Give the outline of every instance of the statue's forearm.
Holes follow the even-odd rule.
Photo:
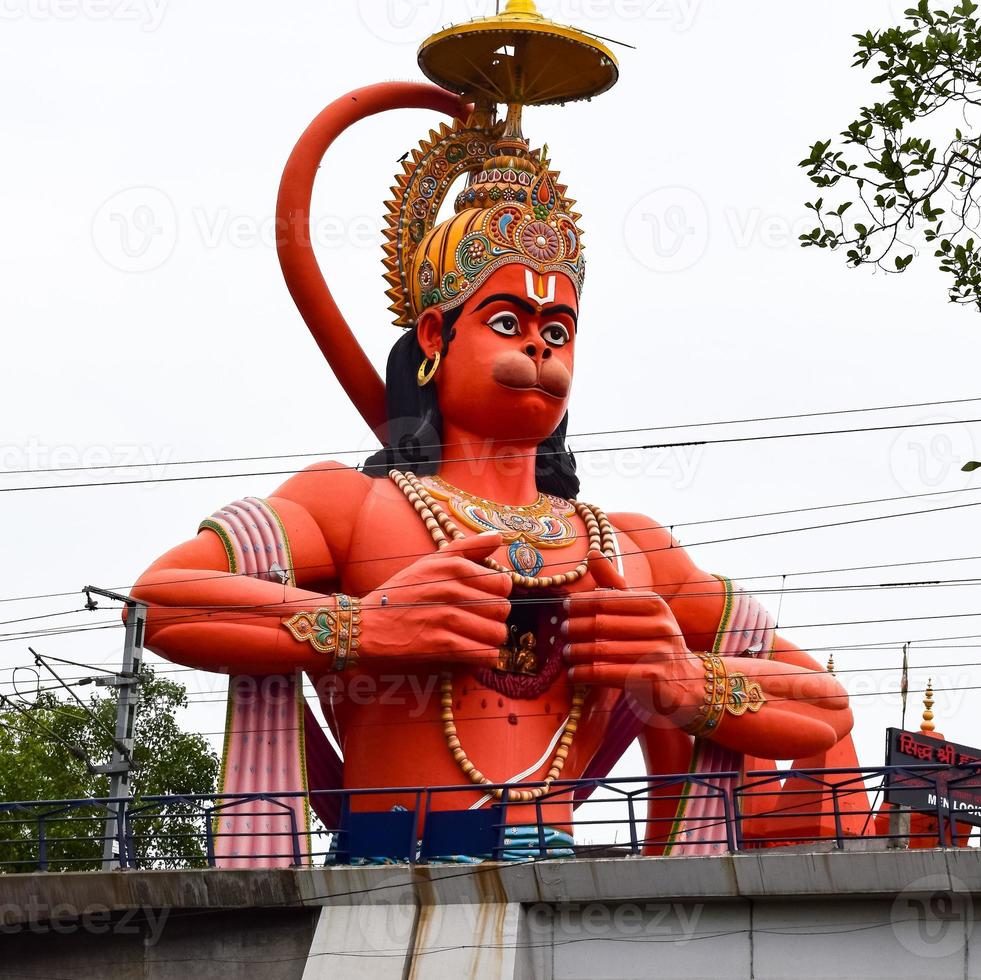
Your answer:
[[[248,612],[258,617],[282,617],[323,601],[322,594],[276,582],[245,575],[212,570],[166,567],[152,570],[142,576],[133,592],[134,597],[151,605],[150,624],[155,626],[205,615],[218,615],[224,612],[234,612],[238,619]]]
[[[146,573],[133,591],[134,597],[148,604],[146,643],[153,652],[184,665],[212,671],[272,673],[323,666],[316,652],[310,646],[294,641],[282,628],[283,620],[299,611],[324,605],[329,600],[323,595],[283,584],[213,570],[160,568]]]
[[[727,707],[715,731],[709,736],[713,741],[738,751],[766,758],[798,758],[813,755],[832,747],[851,730],[853,720],[846,692],[831,674],[781,661],[741,658],[727,661],[730,677],[742,676],[746,680],[737,685],[746,689],[757,684],[762,695],[758,710],[735,714]]]
[[[280,625],[278,620],[252,621],[205,621],[174,623],[158,630],[148,642],[148,647],[167,659],[185,666],[208,671],[235,674],[280,675],[299,670],[317,672],[323,667],[322,659],[309,647],[293,640],[281,630],[267,628],[267,624]]]
[[[736,683],[737,697],[750,707],[739,704],[717,715],[718,724],[708,727],[693,726],[696,734],[747,754],[776,759],[798,758],[824,752],[849,733],[853,723],[846,690],[808,654],[775,633],[774,620],[758,601],[723,577],[718,578],[720,588],[706,588],[704,573],[694,573],[675,606],[681,615],[686,639],[691,650],[710,649],[722,658],[721,672],[745,679]],[[699,670],[690,689],[698,703],[704,699],[706,679]],[[693,645],[708,640],[709,623],[718,624],[710,647]],[[703,661],[708,675],[712,673],[711,661]],[[757,690],[762,696],[762,705],[753,698]]]

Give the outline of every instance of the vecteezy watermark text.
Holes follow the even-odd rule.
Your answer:
[[[958,956],[965,947],[974,923],[974,904],[970,890],[964,882],[954,876],[940,875],[929,875],[910,882],[897,896],[892,906],[890,918],[893,931],[900,944],[912,954],[921,958],[934,960]]]
[[[105,200],[94,215],[91,228],[93,245],[97,253],[109,266],[126,273],[148,273],[163,267],[179,247],[195,246],[211,250],[223,248],[242,249],[265,248],[272,250],[287,241],[310,245],[317,249],[379,249],[383,241],[381,220],[371,216],[326,214],[312,216],[310,222],[297,218],[294,225],[274,214],[254,215],[225,206],[207,207],[196,206],[181,214],[171,197],[162,189],[149,186],[137,186],[118,191]]]
[[[173,446],[156,447],[148,445],[125,444],[77,446],[64,444],[58,445],[47,444],[34,437],[21,444],[0,444],[0,472],[10,473],[18,471],[106,469],[137,467],[154,476],[160,476],[172,458]]]
[[[82,21],[135,23],[143,31],[149,33],[157,30],[162,24],[169,0],[0,0],[0,20],[13,21],[56,21],[63,22]]]
[[[97,903],[79,907],[66,903],[50,905],[32,897],[24,904],[0,903],[0,935],[16,935],[26,933],[37,935],[70,935],[78,933],[121,936],[141,935],[145,946],[157,945],[170,914],[169,908],[156,909],[144,906],[114,913],[109,907]]]
[[[675,937],[678,943],[688,943],[694,936],[704,908],[701,903],[689,906],[679,903],[653,902],[639,903],[631,902],[612,904],[592,902],[579,905],[556,905],[537,903],[527,909],[528,924],[532,931],[553,928],[564,936],[585,935],[611,939],[634,936],[654,936]]]
[[[361,21],[372,34],[384,42],[394,44],[418,44],[421,39],[447,25],[487,16],[494,13],[493,4],[489,5],[486,0],[357,0]],[[695,21],[703,0],[538,0],[538,7],[541,14],[555,21],[589,29],[600,23],[607,25],[601,33],[615,32],[615,28],[647,23],[664,27],[679,33],[688,31]]]

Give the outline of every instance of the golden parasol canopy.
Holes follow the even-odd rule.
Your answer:
[[[530,106],[570,102],[593,97],[610,89],[619,78],[617,58],[598,38],[574,28],[555,23],[539,13],[533,0],[510,0],[503,13],[454,26],[434,34],[423,43],[418,54],[419,65],[428,78],[443,88],[480,104],[493,103]]]

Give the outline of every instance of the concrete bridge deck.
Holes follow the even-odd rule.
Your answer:
[[[764,851],[700,858],[601,858],[516,864],[235,871],[140,871],[0,876],[0,978],[43,980],[161,980],[214,977],[313,980],[329,978],[485,977],[489,978],[778,977],[981,977],[981,933],[976,928],[981,902],[981,851],[953,850]]]

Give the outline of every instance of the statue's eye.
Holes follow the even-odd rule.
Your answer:
[[[520,323],[517,316],[513,313],[508,311],[504,311],[493,316],[486,324],[497,333],[507,336],[517,336],[520,332]]]
[[[541,335],[549,345],[556,347],[561,347],[567,344],[570,340],[570,334],[565,325],[559,322],[551,322],[544,327],[541,331]]]

